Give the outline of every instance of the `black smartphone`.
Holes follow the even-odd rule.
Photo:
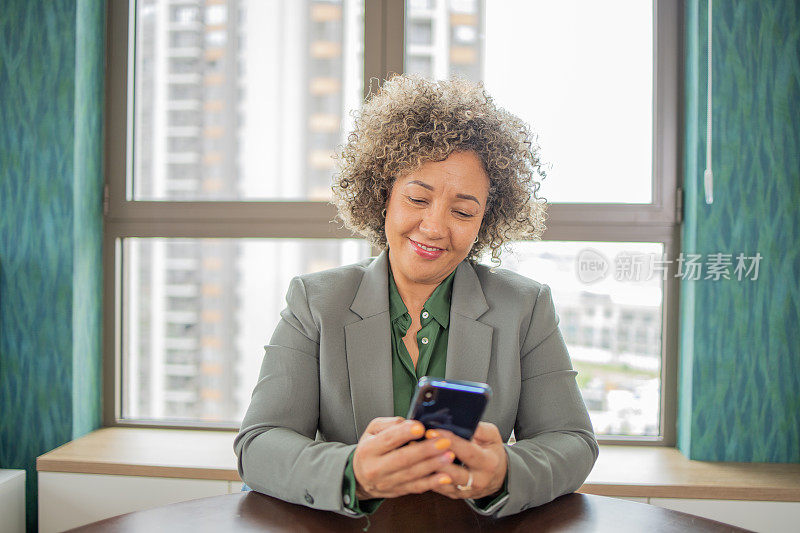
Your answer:
[[[478,424],[491,397],[492,392],[490,386],[484,383],[454,380],[435,379],[426,376],[420,379],[411,403],[407,418],[421,421],[426,429],[446,429],[465,439],[470,440]]]

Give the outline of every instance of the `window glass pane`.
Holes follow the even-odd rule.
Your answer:
[[[363,0],[225,0],[221,2],[192,1],[140,0],[136,2],[136,39],[134,95],[133,174],[127,197],[139,200],[180,200],[329,199],[334,150],[353,127],[348,111],[359,108],[363,93]]]
[[[218,421],[238,425],[242,420],[256,382],[264,351],[285,303],[284,297],[290,280],[297,275],[352,263],[369,256],[369,246],[362,240],[212,239],[127,238],[123,240],[123,364],[122,417],[138,419]]]
[[[512,253],[504,255],[501,266],[550,286],[561,332],[567,344],[579,385],[596,433],[603,435],[659,436],[663,283],[666,275],[666,263],[663,258],[664,249],[662,243],[554,242],[555,241],[515,243]]]
[[[538,135],[542,161],[551,166],[540,193],[551,202],[598,203],[650,203],[652,199],[652,179],[653,23],[652,2],[629,0],[594,2],[587,0],[432,0],[428,2],[407,1],[405,71],[442,79],[456,74],[475,81],[482,80],[497,103],[526,120]]]

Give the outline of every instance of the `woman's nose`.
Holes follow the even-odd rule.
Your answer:
[[[445,232],[445,222],[444,213],[438,209],[428,209],[425,213],[419,225],[420,230],[429,237],[436,238],[443,236]]]

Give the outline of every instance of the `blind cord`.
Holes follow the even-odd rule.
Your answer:
[[[707,111],[706,146],[706,168],[704,174],[704,187],[706,204],[713,204],[713,178],[711,157],[712,151],[712,8],[713,0],[708,0],[708,39],[707,62]]]

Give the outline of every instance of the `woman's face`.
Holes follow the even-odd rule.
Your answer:
[[[490,180],[478,156],[472,151],[452,153],[447,159],[437,162],[426,162],[419,169],[395,180],[386,208],[385,228],[392,271],[398,284],[411,283],[436,286],[449,275],[467,256],[478,234],[485,210]]]

